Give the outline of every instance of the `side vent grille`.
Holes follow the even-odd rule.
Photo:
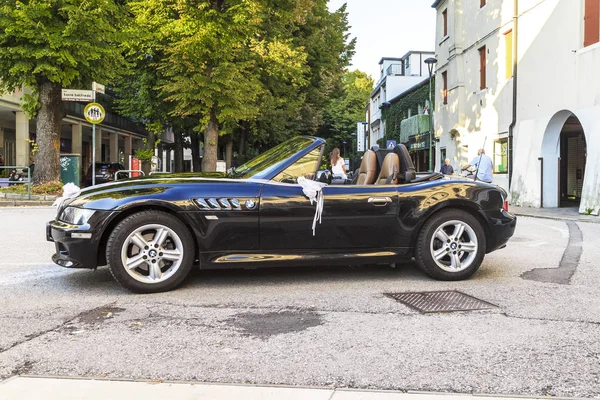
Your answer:
[[[211,211],[226,210],[242,210],[241,204],[238,199],[234,198],[229,199],[227,198],[198,198],[194,200],[199,207],[203,210]]]

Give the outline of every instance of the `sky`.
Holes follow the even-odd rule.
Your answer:
[[[435,51],[435,23],[436,11],[431,6],[434,0],[329,0],[329,9],[333,11],[341,7],[344,3],[348,4],[349,21],[351,37],[357,37],[356,51],[350,69],[357,69],[369,73],[376,82],[380,75],[378,62],[383,57],[400,57],[410,50]]]

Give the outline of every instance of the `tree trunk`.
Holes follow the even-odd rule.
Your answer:
[[[241,127],[240,136],[239,149],[238,154],[239,152],[239,156],[245,163],[245,147],[246,143],[247,129],[245,124],[243,123]]]
[[[174,133],[174,158],[173,162],[174,168],[174,172],[177,173],[183,172],[184,168],[183,167],[183,159],[184,155],[183,146],[183,139],[181,133]]]
[[[215,172],[216,170],[218,143],[219,129],[218,122],[215,111],[211,109],[210,118],[205,129],[204,138],[204,156],[202,162],[202,170],[208,172]]]
[[[60,151],[60,131],[61,123],[64,113],[61,97],[61,84],[49,82],[44,82],[40,85],[39,92],[39,96],[40,108],[37,115],[36,134],[36,140],[39,150],[39,152],[36,157],[33,179],[34,184],[41,184],[47,182],[60,180],[60,165],[59,161]]]
[[[198,172],[202,171],[202,168],[200,154],[200,145],[199,134],[193,131],[190,135],[191,142],[192,158],[192,167],[194,172]]]
[[[227,139],[225,155],[226,167],[227,170],[231,168],[232,164],[233,143],[233,136],[234,135],[230,134]]]

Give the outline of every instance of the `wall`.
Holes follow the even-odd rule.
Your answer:
[[[522,0],[521,9],[523,13],[519,20],[519,68],[517,125],[515,129],[513,183],[511,190],[512,202],[519,205],[539,207],[541,202],[541,169],[537,157],[544,157],[544,207],[558,207],[558,141],[560,132],[568,116],[575,115],[581,123],[586,138],[588,154],[596,155],[600,150],[600,80],[598,73],[600,66],[600,44],[595,44],[583,49],[583,32],[584,0]],[[582,200],[579,211],[583,212],[591,208],[594,214],[598,214],[600,207],[600,157],[588,157],[582,189]]]
[[[485,143],[486,154],[493,156],[494,141],[507,136],[512,114],[512,78],[506,76],[506,48],[504,34],[512,28],[512,1],[488,0],[487,5],[480,9],[478,1],[466,0],[442,1],[437,8],[436,58],[438,59],[436,77],[436,86],[434,124],[435,133],[439,140],[436,157],[436,171],[441,167],[440,150],[445,149],[446,155],[456,169],[470,161]],[[480,89],[480,67],[479,49],[486,46],[486,88]],[[494,174],[494,182],[508,190],[508,174]],[[442,75],[446,71],[448,88],[447,104],[443,104],[442,97],[443,86]],[[441,13],[447,9],[448,21],[448,35],[443,36],[443,17]]]

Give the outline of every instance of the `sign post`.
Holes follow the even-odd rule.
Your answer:
[[[105,86],[94,82],[92,83],[93,102],[87,105],[84,109],[84,116],[88,122],[92,123],[92,163],[91,170],[92,186],[95,186],[96,167],[95,169],[96,159],[96,125],[102,122],[105,116],[105,111],[101,104],[95,102],[96,98],[96,92],[103,93],[105,92]]]
[[[63,101],[68,101],[89,102],[94,101],[95,97],[93,91],[89,90],[64,89],[63,89],[62,89],[61,93],[61,97]]]
[[[105,116],[105,111],[101,104],[95,102],[96,98],[96,92],[104,94],[105,92],[105,87],[104,85],[93,82],[92,86],[92,90],[62,89],[61,94],[62,101],[91,102],[84,109],[84,116],[88,122],[92,123],[92,186],[95,185],[95,151],[96,143],[95,129],[96,125],[102,122]]]

